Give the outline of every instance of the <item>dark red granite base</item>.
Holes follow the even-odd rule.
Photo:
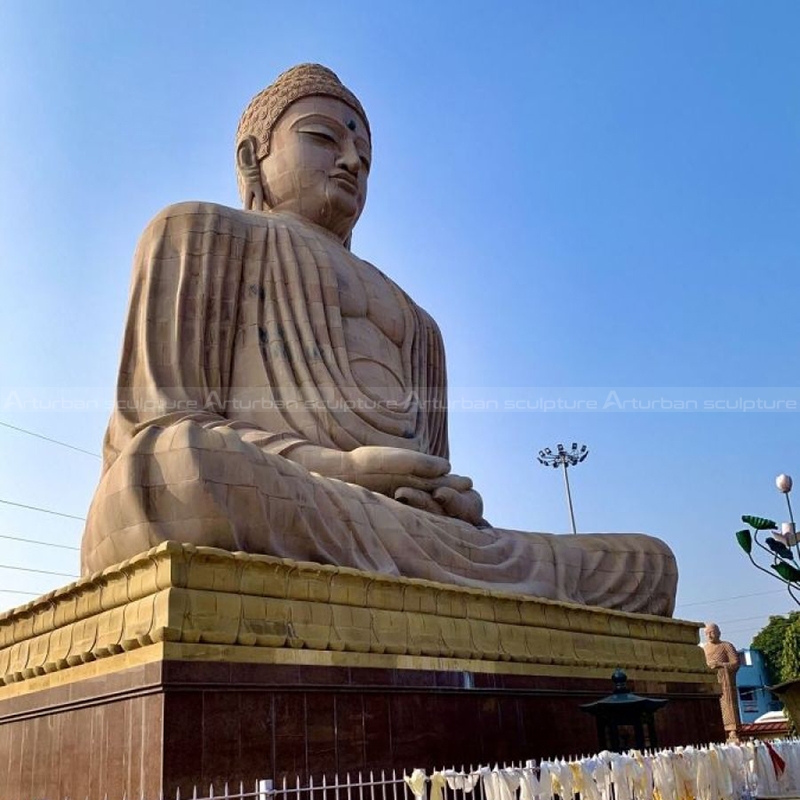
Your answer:
[[[611,680],[471,673],[472,688],[463,688],[464,674],[459,672],[167,661],[148,664],[107,675],[0,701],[0,799],[122,796],[173,797],[179,787],[184,797],[193,786],[300,775],[316,777],[365,770],[426,768],[469,765],[596,752],[598,745],[594,720],[577,707],[611,692]],[[723,740],[718,698],[709,692],[709,684],[631,682],[632,691],[671,700],[655,718],[659,746]]]

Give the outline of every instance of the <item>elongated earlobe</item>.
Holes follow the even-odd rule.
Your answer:
[[[264,190],[261,177],[260,164],[257,155],[258,143],[254,137],[250,136],[242,140],[237,147],[236,159],[241,181],[243,185],[242,198],[244,210],[264,211]]]

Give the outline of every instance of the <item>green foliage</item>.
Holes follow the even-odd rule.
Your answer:
[[[751,644],[752,648],[761,651],[764,657],[771,682],[776,683],[781,680],[782,668],[782,655],[787,628],[794,623],[800,624],[800,612],[794,611],[785,616],[771,616],[767,624],[754,638]]]
[[[800,677],[800,621],[795,620],[786,627],[780,662],[780,681],[789,681]],[[784,714],[789,722],[789,735],[797,736],[797,730],[793,720],[789,715],[785,707]]]
[[[800,677],[800,621],[795,620],[786,627],[780,662],[780,677],[781,681],[787,681]]]

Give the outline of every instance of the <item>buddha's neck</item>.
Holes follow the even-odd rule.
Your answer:
[[[297,212],[291,210],[278,208],[274,210],[268,210],[267,213],[281,216],[289,217],[302,223],[349,250],[349,244],[350,236],[352,231],[348,230],[345,236],[343,237],[332,231],[324,226],[310,220],[305,216]]]

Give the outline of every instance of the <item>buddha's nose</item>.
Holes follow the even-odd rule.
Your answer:
[[[361,165],[360,157],[353,141],[348,139],[342,143],[341,150],[336,162],[336,166],[346,170],[352,174],[357,175]]]

